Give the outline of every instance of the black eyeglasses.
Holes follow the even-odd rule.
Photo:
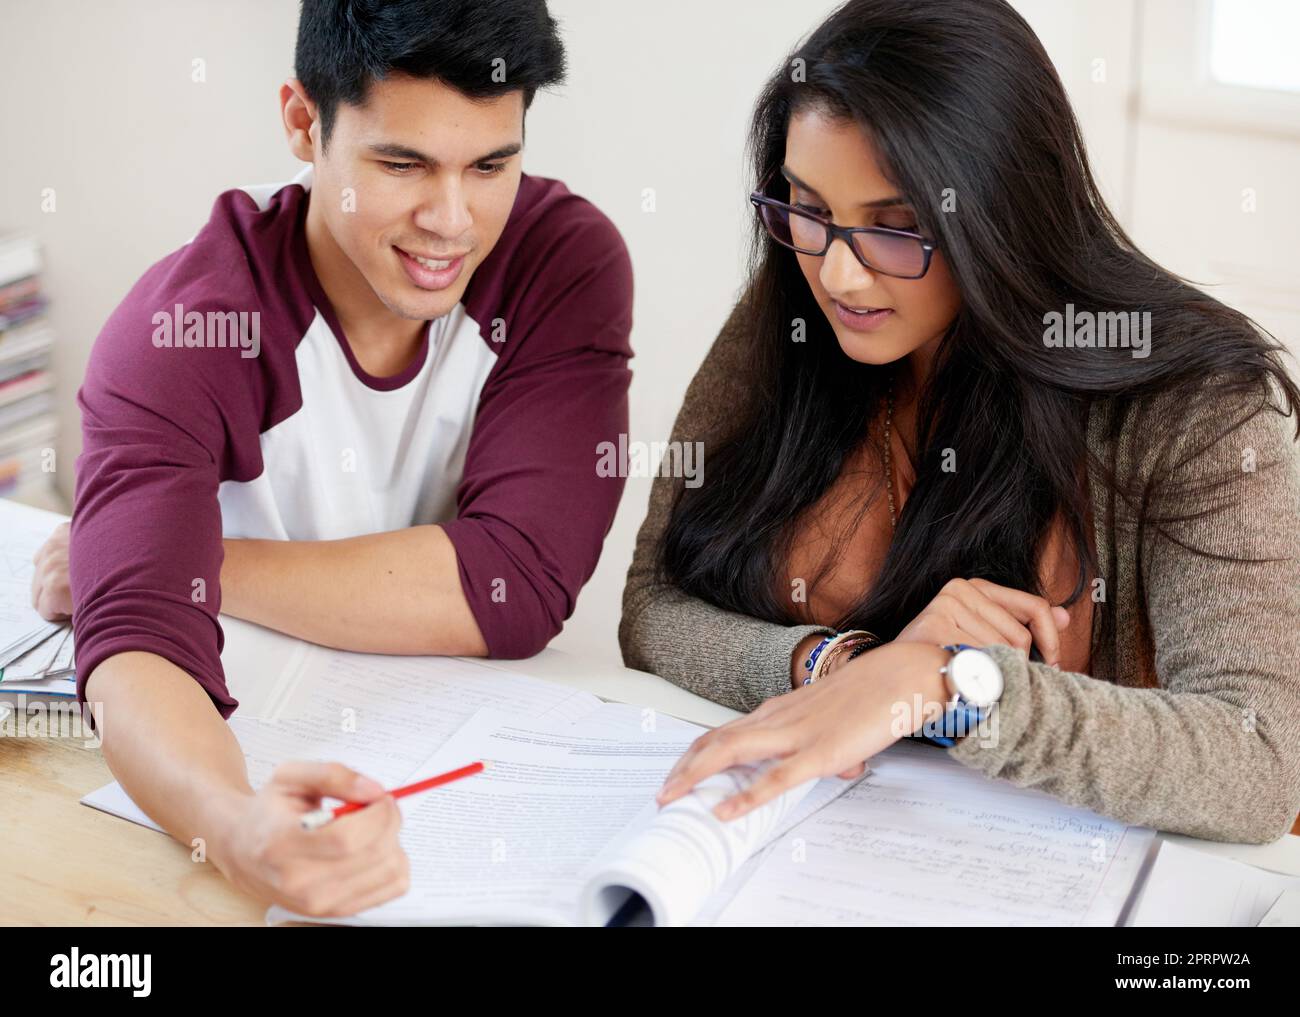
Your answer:
[[[923,277],[928,270],[936,244],[920,234],[884,227],[842,227],[805,210],[770,197],[765,193],[776,172],[765,179],[759,190],[749,195],[766,230],[775,241],[797,252],[815,256],[824,256],[835,238],[839,237],[848,245],[862,265],[871,271],[898,278],[915,279]]]

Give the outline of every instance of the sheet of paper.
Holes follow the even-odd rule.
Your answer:
[[[49,676],[59,676],[75,673],[74,654],[74,641],[70,625],[67,630],[67,634],[54,661],[51,665],[48,672]]]
[[[1161,845],[1132,917],[1127,924],[1135,926],[1201,926],[1246,927],[1257,926],[1286,890],[1300,891],[1300,876],[1289,876],[1271,872],[1228,858],[1165,841]]]
[[[456,658],[394,657],[342,653],[315,649],[304,658],[305,674],[295,687],[303,705],[290,716],[274,722],[234,715],[229,722],[245,754],[251,786],[261,787],[280,763],[293,759],[340,761],[389,787],[398,785],[482,706],[491,705],[511,715],[577,718],[601,703],[589,693]],[[87,795],[81,802],[138,823],[146,819],[121,788],[115,782]],[[159,828],[147,819],[142,825]]]
[[[66,521],[66,517],[0,498],[0,532],[4,535],[0,545],[0,651],[7,650],[29,633],[49,626],[31,606],[31,584],[34,571],[33,556],[58,525]]]
[[[703,780],[690,794],[661,809],[651,810],[603,852],[589,871],[580,902],[583,925],[605,925],[634,893],[643,900],[649,913],[637,923],[671,927],[696,923],[700,913],[710,913],[713,899],[724,892],[734,874],[770,842],[853,784],[841,779],[810,780],[787,791],[734,821],[722,822],[711,814],[716,805],[753,784],[775,761],[736,766]]]
[[[838,778],[827,778],[818,781],[807,795],[778,825],[772,841],[754,854],[720,887],[688,924],[692,926],[710,926],[715,924],[722,913],[784,835],[844,793],[858,781],[845,781]]]
[[[1274,904],[1259,922],[1259,927],[1280,928],[1284,927],[1293,928],[1300,927],[1300,888],[1292,888],[1284,891]]]
[[[717,921],[727,925],[970,925],[1114,925],[1131,890],[1154,834],[1064,805],[1047,795],[990,779],[954,761],[934,747],[902,741],[871,760],[873,773],[773,844]]]
[[[37,621],[35,626],[0,653],[0,669],[6,668],[56,636],[63,629],[60,622],[47,622],[37,616]]]
[[[38,680],[47,676],[64,644],[71,640],[71,627],[63,626],[53,630],[51,634],[19,656],[5,663],[0,671],[0,684],[16,681],[25,681]]]
[[[588,693],[526,676],[507,673],[473,661],[454,658],[379,656],[315,650],[305,660],[304,678],[295,693],[298,707],[271,722],[234,714],[230,722],[245,754],[253,787],[262,786],[279,763],[290,759],[339,760],[387,786],[400,784],[482,707],[491,706],[517,716],[554,715],[574,719],[599,705],[600,699]]]
[[[118,782],[114,781],[87,794],[81,799],[81,803],[95,809],[157,831],[161,833],[166,832],[142,811],[129,796]]]
[[[408,781],[482,759],[488,770],[467,779],[403,801],[402,843],[412,864],[411,890],[403,897],[339,922],[346,924],[576,924],[583,871],[614,838],[655,806],[654,795],[675,760],[704,729],[667,717],[645,730],[640,708],[604,703],[579,724],[561,717],[528,720],[513,718],[489,708],[478,713]],[[298,917],[274,907],[268,913],[269,923]]]

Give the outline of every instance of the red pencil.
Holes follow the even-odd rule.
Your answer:
[[[485,764],[480,761],[461,768],[428,778],[391,791],[387,794],[396,799],[450,783],[485,770]],[[366,807],[370,803],[349,802],[332,808],[323,808],[304,815],[301,820],[302,827],[309,830],[316,829],[339,817]]]

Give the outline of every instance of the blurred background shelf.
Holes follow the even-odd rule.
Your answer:
[[[30,234],[0,235],[0,497],[55,511],[66,511],[65,501],[54,485],[59,431],[52,361],[55,335],[47,316],[48,305],[41,283],[42,260],[39,242]]]

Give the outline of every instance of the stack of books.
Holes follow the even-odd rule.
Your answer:
[[[50,361],[54,336],[45,315],[46,303],[40,284],[41,257],[37,241],[28,235],[0,237],[0,496],[40,504],[53,499],[54,447],[57,431]]]

